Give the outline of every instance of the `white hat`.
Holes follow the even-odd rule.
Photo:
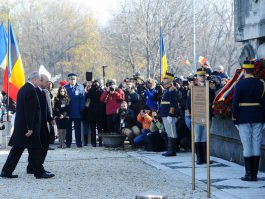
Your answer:
[[[217,68],[217,70],[222,70],[223,72],[224,68],[222,65],[221,66],[220,64]]]

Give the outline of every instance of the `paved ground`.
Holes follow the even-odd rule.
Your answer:
[[[140,150],[130,150],[126,147],[123,149],[112,149],[104,148],[82,147],[84,148],[58,149],[49,152],[45,166],[46,169],[52,171],[57,175],[53,178],[48,180],[42,179],[37,180],[31,175],[26,174],[25,170],[27,163],[27,154],[25,151],[14,173],[19,175],[19,179],[6,179],[0,178],[0,198],[10,198],[14,199],[19,198],[73,198],[110,199],[134,199],[135,195],[146,191],[168,195],[168,199],[191,198],[207,198],[206,187],[206,170],[205,166],[201,166],[196,170],[197,178],[195,191],[191,191],[191,162],[190,153],[181,153],[176,157],[168,158],[162,157],[160,153],[150,153]],[[213,159],[214,163],[211,169],[212,177],[212,198],[250,198],[250,194],[254,194],[255,199],[261,198],[265,198],[265,175],[261,174],[262,179],[255,183],[243,182],[239,179],[244,171],[243,167],[220,159]],[[2,167],[6,159],[8,152],[2,150],[0,153],[0,167]]]

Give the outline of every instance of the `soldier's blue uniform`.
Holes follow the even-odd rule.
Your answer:
[[[259,166],[260,152],[260,148],[262,140],[262,132],[265,119],[264,115],[265,111],[265,95],[264,97],[265,89],[265,85],[263,81],[255,78],[252,73],[254,68],[254,62],[246,60],[243,65],[243,67],[245,70],[245,79],[239,80],[235,87],[234,93],[232,113],[233,115],[233,119],[238,126],[240,136],[243,147],[243,153],[245,164],[245,168],[246,172],[244,177],[241,178],[242,180],[247,181],[256,181]]]
[[[176,89],[172,84],[172,80],[174,79],[174,75],[170,74],[171,73],[166,73],[165,77],[167,86],[168,86],[164,91],[162,98],[160,107],[159,111],[160,115],[162,118],[165,129],[168,136],[168,151],[165,153],[161,155],[165,156],[176,156],[177,138],[175,118],[175,112],[177,103],[176,102],[177,94]]]

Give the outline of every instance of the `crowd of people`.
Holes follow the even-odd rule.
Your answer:
[[[212,105],[215,97],[227,82],[229,78],[224,72],[223,66],[218,66],[214,72],[207,61],[194,74],[186,78],[179,77],[167,72],[164,76],[162,83],[150,78],[144,79],[138,72],[132,78],[126,78],[119,84],[113,79],[107,81],[105,85],[102,80],[94,80],[81,84],[77,83],[77,75],[73,73],[68,75],[68,81],[60,81],[58,90],[54,88],[54,83],[50,81],[46,75],[33,72],[29,74],[27,83],[19,91],[17,97],[17,103],[9,103],[8,109],[15,112],[14,130],[9,143],[12,147],[1,173],[1,177],[12,178],[18,178],[13,172],[25,148],[29,151],[28,164],[26,170],[28,174],[33,174],[37,179],[54,177],[55,175],[45,169],[43,165],[49,149],[49,144],[54,142],[55,138],[59,138],[59,148],[71,148],[73,129],[75,134],[76,146],[80,148],[87,145],[90,139],[92,147],[102,146],[102,141],[98,133],[113,133],[126,135],[129,142],[133,147],[143,147],[148,151],[165,151],[162,155],[166,157],[173,156],[180,150],[191,150],[191,83],[195,86],[204,86],[207,79],[209,83],[209,111],[210,119],[214,116]],[[243,66],[245,73],[245,79],[241,80],[236,84],[233,102],[233,119],[239,131],[242,143],[245,162],[246,173],[242,180],[251,181],[257,181],[257,176],[260,154],[261,138],[265,120],[263,112],[264,104],[265,83],[253,77],[254,64],[248,60]],[[206,163],[206,132],[205,125],[194,123],[196,161],[198,165]],[[1,103],[2,116],[7,99],[6,94],[0,95]],[[245,117],[250,113],[253,117]],[[251,89],[252,95],[248,95]]]
[[[109,80],[104,84],[102,80],[93,80],[80,85],[77,81],[77,75],[73,73],[68,75],[68,81],[59,81],[59,87],[55,89],[53,84],[44,74],[40,75],[34,72],[29,75],[28,82],[19,90],[16,108],[16,115],[14,131],[9,144],[13,146],[7,160],[2,170],[1,177],[18,177],[12,174],[25,147],[29,150],[29,163],[27,167],[27,173],[33,173],[36,178],[49,178],[55,175],[44,169],[43,164],[49,148],[49,144],[54,142],[55,138],[59,138],[59,148],[71,148],[73,129],[75,134],[75,143],[77,147],[87,146],[90,139],[92,147],[102,146],[102,141],[98,133],[111,133],[124,134],[131,145],[135,147],[142,147],[148,151],[165,151],[162,156],[176,156],[177,152],[183,150],[188,151],[191,147],[191,102],[190,85],[203,86],[207,79],[210,83],[209,97],[210,107],[210,118],[215,117],[211,109],[214,98],[221,89],[228,81],[228,77],[224,72],[223,66],[218,66],[214,72],[208,62],[204,62],[194,75],[184,78],[180,76],[175,77],[170,73],[166,73],[161,83],[151,78],[145,79],[138,72],[132,77],[126,78],[118,85],[115,79]],[[206,133],[205,126],[195,123],[195,150],[198,164],[206,164]],[[22,137],[17,130],[25,128],[26,136]],[[38,160],[34,159],[38,153],[42,157]],[[54,128],[55,123],[57,128],[56,134]],[[1,101],[5,103],[5,96]],[[30,91],[33,97],[29,97]]]

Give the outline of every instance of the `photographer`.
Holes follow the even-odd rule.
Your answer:
[[[114,117],[115,124],[115,128],[116,132],[119,132],[127,136],[131,144],[133,141],[134,137],[140,134],[140,130],[136,125],[136,118],[134,112],[130,109],[129,109],[126,101],[123,101],[120,106],[120,107],[117,111]]]
[[[156,111],[152,111],[152,120],[150,128],[150,131],[145,138],[145,150],[150,151],[158,152],[163,151],[166,149],[167,145],[167,135],[165,131],[163,123],[162,118],[158,116]]]
[[[139,110],[138,106],[140,101],[140,97],[133,87],[133,83],[129,80],[126,80],[126,88],[124,92],[125,94],[125,100],[127,103],[129,108],[134,111],[134,113],[138,114],[140,110]]]
[[[151,110],[147,105],[146,105],[142,111],[137,115],[137,121],[142,124],[141,134],[137,136],[134,140],[134,144],[138,145],[142,145],[144,144],[144,140],[146,136],[150,131],[150,126],[152,121]]]
[[[84,122],[86,122],[90,124],[91,132],[91,143],[93,147],[96,147],[96,131],[97,129],[99,133],[103,129],[104,111],[104,105],[100,100],[101,94],[102,96],[103,91],[98,80],[94,80],[92,84],[91,89],[89,89],[86,95],[86,101],[87,115],[86,119],[88,120]],[[84,135],[85,143],[86,145],[88,141],[88,135]],[[102,144],[101,138],[99,136],[99,146],[103,145]]]
[[[158,102],[153,99],[155,92],[156,94],[155,86],[156,88],[156,84],[154,80],[152,79],[147,79],[146,82],[146,89],[145,93],[146,97],[146,105],[152,110],[157,110],[158,106]]]
[[[117,88],[116,83],[114,80],[109,80],[106,86],[106,88],[104,92],[102,94],[100,98],[100,100],[102,103],[106,103],[106,110],[107,128],[107,132],[113,132],[114,130],[113,117],[118,109],[119,109],[121,102],[124,101],[124,94],[122,90]]]

